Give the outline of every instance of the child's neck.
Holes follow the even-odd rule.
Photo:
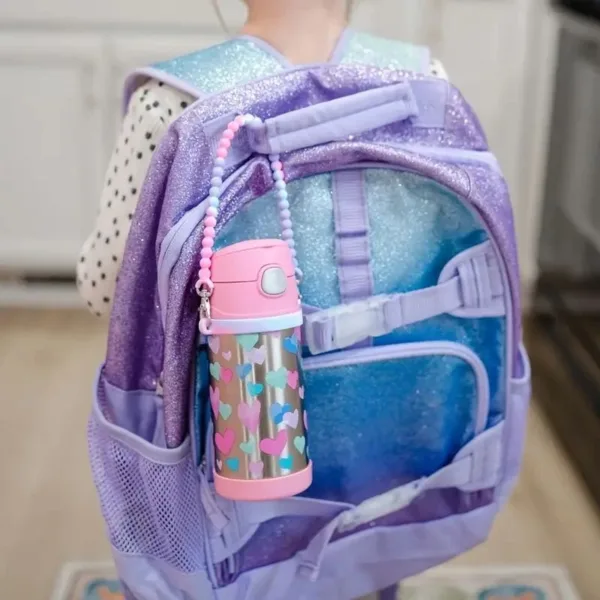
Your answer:
[[[248,19],[241,33],[260,38],[271,45],[288,59],[292,64],[307,64],[325,62],[329,59],[347,23],[346,3],[342,0],[253,0],[249,3],[249,12]]]

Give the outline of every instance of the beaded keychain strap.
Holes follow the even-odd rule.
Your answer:
[[[225,169],[225,162],[232,143],[242,127],[258,127],[262,126],[262,119],[249,114],[239,116],[229,123],[222,136],[218,145],[212,176],[209,194],[209,206],[205,213],[200,265],[196,290],[200,298],[200,332],[206,335],[210,335],[210,301],[214,288],[214,284],[211,278],[211,270],[214,242],[221,195],[223,191],[223,177]],[[286,241],[291,253],[297,279],[300,281],[302,274],[298,266],[287,187],[281,161],[279,155],[269,155],[272,174],[276,190],[282,230],[281,237]]]

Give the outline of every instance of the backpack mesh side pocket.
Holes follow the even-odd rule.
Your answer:
[[[106,522],[111,543],[116,550],[122,553],[139,555],[164,562],[176,569],[189,573],[204,569],[203,517],[200,504],[199,483],[193,461],[189,440],[181,448],[170,450],[158,449],[163,460],[152,457],[150,451],[142,454],[139,444],[128,444],[113,435],[114,426],[107,424],[96,406],[90,418],[88,429],[88,444],[93,476],[100,500],[102,512]],[[168,462],[164,460],[165,452],[172,452],[175,459]],[[181,450],[185,446],[189,448],[187,452]],[[127,436],[136,437],[123,430]]]

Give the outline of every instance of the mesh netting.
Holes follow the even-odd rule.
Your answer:
[[[93,475],[100,499],[103,515],[107,524],[110,539],[114,547],[121,552],[141,555],[166,562],[173,567],[185,572],[202,571],[204,563],[201,504],[199,500],[199,484],[193,465],[192,456],[188,455],[177,464],[167,465],[151,461],[110,436],[92,414],[88,429],[89,450]]]

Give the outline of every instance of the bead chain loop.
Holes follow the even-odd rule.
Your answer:
[[[210,320],[210,306],[209,299],[212,294],[214,287],[211,277],[211,271],[213,251],[217,219],[219,213],[220,197],[222,193],[225,164],[232,143],[242,126],[257,127],[263,123],[260,118],[248,114],[239,116],[229,123],[222,136],[218,145],[209,194],[209,202],[204,221],[200,268],[196,285],[196,290],[201,299],[202,318]],[[287,187],[282,165],[279,154],[269,155],[270,164],[278,201],[282,233],[282,239],[286,241],[291,253],[297,279],[301,281],[302,275],[298,265]]]

